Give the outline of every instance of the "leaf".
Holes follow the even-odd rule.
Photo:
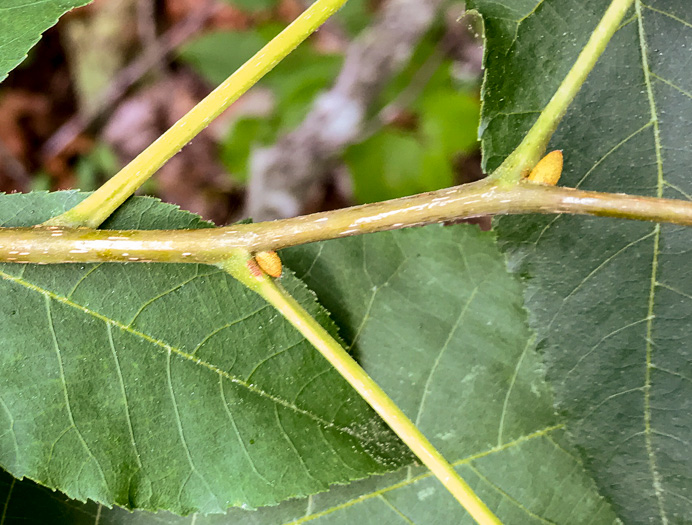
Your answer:
[[[428,188],[421,188],[420,177],[426,153],[423,147],[413,134],[390,130],[383,130],[362,143],[349,147],[344,157],[353,178],[355,200],[359,203],[375,202],[409,195],[423,191]],[[451,169],[444,158],[438,160],[433,171],[438,177],[439,187],[447,187],[452,180]]]
[[[476,127],[479,119],[480,106],[477,94],[468,94],[451,89],[441,89],[425,91],[421,101],[422,132],[429,145],[438,148],[448,159],[461,152],[468,153],[478,148]]]
[[[688,228],[594,218],[561,216],[502,218],[498,230],[514,269],[527,278],[527,302],[560,412],[566,418],[570,441],[576,444],[602,492],[613,503],[624,523],[687,523],[692,513],[692,420],[690,416],[692,393],[692,275],[689,270],[692,233]],[[690,199],[692,152],[687,145],[692,127],[692,71],[689,67],[689,51],[692,46],[692,14],[688,0],[655,0],[646,4],[639,2],[613,38],[553,138],[550,149],[564,149],[566,164],[561,184],[585,189]],[[473,1],[484,17],[487,39],[483,146],[488,167],[492,169],[513,149],[561,81],[607,6],[602,1]]]
[[[25,59],[29,50],[38,42],[42,33],[55,24],[60,16],[74,8],[88,4],[92,0],[3,0],[0,4],[0,81],[4,80],[9,72]]]
[[[235,180],[241,183],[247,183],[248,173],[248,163],[251,151],[256,146],[267,142],[275,137],[276,131],[271,122],[262,118],[239,118],[230,128],[220,145],[219,154],[220,160],[233,176]]]
[[[274,7],[278,0],[223,0],[230,4],[252,12],[267,9]]]
[[[419,130],[407,131],[386,127],[363,142],[350,146],[345,153],[344,158],[352,175],[356,201],[360,203],[375,202],[453,186],[455,177],[452,162],[457,154],[470,152],[477,147],[476,130],[479,108],[477,97],[454,91],[448,87],[434,86],[424,92],[418,105],[421,109]]]
[[[608,505],[597,495],[576,458],[565,447],[557,418],[553,415],[551,397],[544,382],[538,357],[531,349],[519,283],[507,273],[492,236],[466,224],[445,228],[437,226],[330,241],[281,251],[283,259],[316,290],[321,301],[331,308],[344,336],[368,371],[421,427],[423,431],[457,467],[463,476],[506,524],[570,523],[612,524],[615,519]],[[254,512],[232,509],[222,523],[253,523],[265,525],[288,523],[366,523],[471,524],[471,518],[425,469],[416,468],[371,478],[302,500],[293,500]],[[135,523],[149,514],[102,510],[101,523]],[[219,517],[196,516],[196,525],[219,523]],[[156,515],[165,523],[190,523],[171,516]]]
[[[362,365],[451,462],[455,462],[464,478],[505,524],[539,523],[545,520],[560,523],[613,523],[613,514],[596,493],[578,462],[561,445],[561,431],[551,408],[552,397],[543,380],[543,370],[537,355],[532,350],[532,337],[526,326],[520,283],[506,272],[504,258],[498,253],[493,235],[468,224],[449,227],[434,226],[368,235],[300,247],[281,252],[287,264],[312,289],[340,327]],[[370,485],[360,508],[343,511],[342,521],[351,524],[374,510],[383,522],[394,522],[393,507],[415,523],[473,523],[434,479],[416,480],[416,471],[396,479],[401,485],[376,486],[381,495]],[[338,511],[331,503],[329,513]]]
[[[307,46],[300,46],[288,56],[271,72],[267,75],[264,81],[275,93],[277,100],[277,112],[275,119],[279,128],[283,131],[287,131],[299,125],[303,120],[312,106],[316,96],[333,82],[338,74],[343,62],[343,56],[334,54],[326,54],[318,53]]]
[[[344,6],[334,15],[337,20],[342,23],[347,31],[352,35],[356,35],[367,28],[371,21],[373,12],[378,7],[373,7],[373,4],[366,0],[348,0]]]
[[[191,65],[214,86],[221,83],[269,41],[255,31],[213,31],[191,40],[181,47],[179,51],[180,58]]]
[[[411,460],[404,447],[374,413],[315,350],[264,301],[215,267],[200,265],[135,264],[65,265],[48,266],[5,264],[0,267],[0,340],[4,341],[0,362],[0,463],[16,477],[26,476],[79,500],[89,499],[130,508],[167,509],[178,513],[221,512],[231,505],[261,506],[327,489],[329,485],[395,469]],[[133,199],[103,226],[111,229],[194,228],[210,226],[195,216],[151,199]],[[5,226],[34,225],[77,203],[84,195],[69,193],[12,195],[1,197],[0,222]],[[282,283],[333,332],[332,323],[300,282],[287,274]]]

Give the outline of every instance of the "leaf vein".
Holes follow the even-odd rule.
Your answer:
[[[660,81],[676,90],[687,97],[692,99],[692,93],[689,92],[676,85],[676,84],[650,71],[650,76]]]
[[[657,365],[652,365],[652,368],[659,371],[672,375],[679,377],[684,380],[691,382],[692,382],[692,378],[686,376],[678,372],[669,370],[661,367]]]
[[[0,395],[0,404],[3,408],[7,415],[10,421],[9,432],[12,436],[15,453],[15,463],[19,465],[19,447],[15,430],[14,428],[15,420],[11,412],[3,399]]]
[[[652,478],[652,484],[657,501],[659,513],[663,525],[668,525],[668,520],[665,508],[665,501],[651,436],[651,408],[650,404],[651,388],[651,369],[653,357],[653,350],[652,337],[659,249],[661,226],[657,223],[654,229],[655,235],[653,251],[651,276],[649,292],[647,332],[645,351],[646,359],[644,393],[644,428],[645,444],[649,461],[649,467]],[[664,180],[663,173],[660,133],[657,108],[650,76],[650,69],[648,61],[648,48],[644,28],[641,0],[635,0],[635,9],[638,19],[640,52],[644,77],[651,115],[654,125],[654,132],[657,173],[657,197],[662,197]]]
[[[611,255],[602,262],[588,274],[573,288],[571,292],[562,299],[560,305],[555,312],[548,326],[547,331],[551,329],[553,324],[570,298],[576,294],[576,292],[609,263],[622,254],[627,250],[640,242],[645,240],[650,237],[655,236],[656,232],[656,226],[653,231],[635,240],[630,242]]]
[[[393,504],[386,498],[385,498],[383,494],[378,494],[377,499],[384,503],[385,506],[389,509],[403,522],[410,525],[415,525],[413,521],[412,521],[407,517]]]
[[[336,427],[330,422],[323,419],[316,415],[306,411],[253,385],[248,384],[241,379],[210,363],[195,357],[179,348],[172,346],[145,333],[141,332],[99,313],[31,283],[22,279],[0,271],[0,277],[42,295],[47,298],[76,309],[105,323],[109,323],[125,332],[142,339],[160,349],[162,354],[171,352],[184,359],[207,369],[216,374],[222,376],[229,381],[243,387],[257,395],[268,399],[274,403],[285,407],[295,412],[310,418],[319,424],[335,428],[344,433],[363,440],[363,436],[346,427]]]
[[[127,325],[127,326],[132,327],[136,321],[138,317],[142,314],[144,310],[154,303],[154,302],[179,289],[183,286],[187,284],[200,277],[198,266],[195,275],[182,282],[171,288],[155,296],[144,303],[138,310],[134,315]]]
[[[323,484],[312,475],[301,455],[297,448],[285,429],[281,421],[278,410],[278,406],[274,405],[275,418],[280,429],[283,435],[290,446],[307,475],[312,479],[317,482],[322,486]]]
[[[471,292],[468,299],[462,308],[454,324],[450,329],[448,337],[438,353],[434,361],[427,378],[422,393],[421,398],[416,417],[415,423],[416,427],[420,425],[420,421],[424,410],[425,402],[430,391],[430,385],[433,377],[439,365],[441,359],[464,317],[470,305],[474,299],[479,288],[477,285]]]
[[[109,485],[104,472],[99,462],[93,454],[85,440],[81,432],[78,428],[74,419],[71,407],[63,365],[62,356],[53,323],[50,298],[45,295],[45,302],[48,328],[51,335],[56,353],[59,370],[64,397],[66,410],[71,426],[75,431],[80,441],[84,447],[89,457],[95,464],[101,476],[107,491],[110,492]]]
[[[576,184],[574,188],[580,188],[582,184],[598,166],[603,163],[606,159],[617,151],[635,137],[653,125],[653,121],[649,121],[641,127],[620,141],[598,159]]]
[[[692,24],[691,24],[680,18],[666,11],[659,9],[653,7],[641,1],[641,5],[647,9],[664,15],[684,25],[684,26],[692,28]]]
[[[529,338],[519,359],[516,365],[504,399],[502,411],[498,427],[498,446],[502,445],[503,432],[504,428],[504,422],[511,394],[522,363],[534,339]]]
[[[224,409],[228,416],[230,422],[237,436],[242,449],[252,469],[258,477],[264,481],[267,485],[272,486],[273,484],[263,475],[259,471],[252,457],[249,452],[241,435],[234,417],[228,405],[225,395],[223,382],[221,376],[219,378],[220,395],[222,399]]]
[[[581,418],[583,420],[589,417],[597,410],[609,401],[624,395],[640,391],[644,391],[644,387],[635,387],[629,389],[623,390],[609,395],[591,407]]]
[[[129,408],[129,403],[127,397],[121,366],[118,358],[113,339],[111,325],[106,322],[106,327],[109,344],[115,364],[116,371],[123,396],[124,406],[124,411],[130,436],[132,446],[135,453],[135,457],[139,467],[143,472],[143,465],[141,462],[140,455],[136,443]]]
[[[486,477],[477,469],[473,465],[469,464],[468,467],[471,470],[488,486],[526,514],[544,523],[552,525],[556,525],[554,522],[536,514],[527,508],[527,507],[511,496],[505,491]]]
[[[218,498],[214,493],[206,479],[199,471],[194,464],[185,436],[176,398],[172,382],[171,360],[172,352],[169,351],[167,355],[166,366],[166,374],[168,387],[180,439],[192,472],[202,481],[211,495],[217,500],[217,504],[219,503]]]
[[[75,292],[78,287],[85,281],[88,276],[98,268],[105,263],[101,262],[92,266],[75,284],[68,294],[66,296],[67,298],[71,298]]]
[[[190,354],[194,356],[199,349],[208,341],[220,332],[237,324],[241,322],[245,321],[269,307],[268,302],[266,304],[245,316],[239,318],[216,329],[211,332],[200,341],[192,351]],[[232,364],[229,368],[232,368]]]
[[[253,375],[259,370],[259,368],[271,360],[287,352],[296,347],[304,341],[300,340],[295,343],[283,348],[276,352],[263,358],[257,363],[246,377],[244,381],[249,384]]]
[[[610,332],[602,337],[591,349],[580,357],[574,365],[565,375],[563,381],[565,381],[579,366],[582,362],[586,359],[603,343],[608,339],[622,332],[623,331],[635,326],[648,320],[648,318],[644,318],[628,324]]]
[[[388,486],[379,489],[371,493],[365,494],[315,514],[298,519],[284,524],[285,525],[298,525],[324,516],[332,513],[369,500],[373,497],[414,484],[421,480],[431,477],[432,473],[428,471],[415,477],[410,477],[406,479]],[[564,424],[561,424],[543,428],[534,432],[520,437],[511,442],[505,444],[500,447],[495,447],[457,460],[452,463],[452,466],[456,467],[467,464],[471,462],[512,448],[535,439],[543,438],[550,435],[550,433],[564,429]]]

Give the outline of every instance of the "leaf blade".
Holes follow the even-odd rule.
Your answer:
[[[568,431],[605,496],[611,500],[624,521],[633,523],[674,522],[690,514],[690,464],[684,450],[692,429],[684,410],[692,391],[675,374],[686,376],[689,348],[686,338],[690,309],[686,295],[689,281],[682,256],[688,255],[689,231],[675,226],[627,223],[613,220],[559,216],[552,218],[502,218],[498,223],[498,232],[514,269],[528,279],[527,303],[556,395],[556,405],[568,421]],[[688,134],[691,105],[685,89],[692,81],[685,64],[685,47],[692,42],[689,20],[682,1],[639,3],[614,37],[553,138],[552,147],[566,150],[567,168],[561,184],[594,190],[689,199],[691,184],[682,167],[690,164],[690,154],[676,145]],[[489,61],[488,78],[513,70],[515,79],[533,79],[539,98],[519,86],[500,86],[486,95],[484,145],[490,167],[509,152],[538,109],[560,80],[560,72],[570,65],[603,6],[593,2],[556,2],[538,4],[508,21],[493,21],[495,6],[479,1],[476,6],[491,19],[489,41],[517,43]],[[529,55],[528,50],[547,40],[552,52]],[[555,37],[568,19],[572,27],[561,44]],[[684,292],[677,297],[666,287]]]
[[[14,0],[7,0],[4,5],[0,5],[0,81],[4,80],[10,71],[22,62],[26,57],[28,52],[38,41],[42,33],[54,25],[60,16],[73,9],[87,4],[92,0],[59,0],[27,2]]]
[[[594,492],[591,480],[584,474],[578,460],[566,450],[559,422],[552,413],[550,394],[542,381],[542,367],[530,344],[519,284],[505,271],[504,260],[495,247],[492,235],[462,225],[450,228],[432,227],[334,241],[282,251],[283,262],[315,287],[323,303],[329,304],[347,342],[356,341],[353,350],[366,369],[413,419],[418,418],[423,431],[452,462],[483,500],[499,513],[505,523],[544,523],[546,519],[561,523],[613,523],[610,507]],[[196,523],[214,523],[220,520],[248,523],[352,523],[357,519],[399,524],[402,515],[417,523],[470,523],[470,519],[434,478],[422,469],[416,468],[371,478],[303,500],[293,500],[253,512],[233,509],[223,517],[195,517]],[[120,524],[152,519],[150,514],[102,510],[101,519]],[[179,517],[156,515],[166,523],[188,523]],[[503,313],[499,319],[487,316],[496,310]]]
[[[275,504],[284,498],[327,488],[329,484],[395,468],[410,458],[390,431],[310,345],[257,296],[216,268],[202,265],[59,265],[47,267],[7,264],[2,268],[0,285],[7,299],[0,308],[0,336],[9,348],[3,355],[2,391],[7,413],[3,423],[12,430],[0,438],[3,463],[15,476],[30,476],[73,497],[138,508],[167,509],[180,513],[224,511],[229,505]],[[150,199],[136,199],[108,224],[112,227],[205,226],[198,218]],[[5,196],[12,203],[2,209],[13,224],[40,219],[39,213],[50,214],[74,201],[74,193]],[[334,328],[304,287],[288,275],[283,283],[334,332]],[[199,313],[180,322],[181,312]],[[41,200],[55,201],[41,207]]]

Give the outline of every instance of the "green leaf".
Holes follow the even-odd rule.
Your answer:
[[[237,7],[250,11],[258,11],[272,8],[277,4],[277,0],[223,0],[226,2]]]
[[[276,96],[277,104],[275,120],[277,128],[284,130],[290,130],[302,122],[313,103],[316,96],[333,82],[339,72],[343,59],[342,55],[317,53],[308,46],[300,46],[288,56],[271,72],[264,78],[264,83],[272,89]]]
[[[89,153],[79,158],[75,166],[75,170],[77,178],[77,186],[83,191],[91,191],[95,189],[103,182],[115,174],[118,170],[120,164],[116,154],[107,144],[101,143],[97,143]]]
[[[248,175],[248,161],[252,149],[267,142],[275,137],[276,129],[269,120],[257,118],[241,118],[234,123],[220,146],[220,160],[238,182],[246,183]]]
[[[447,88],[437,87],[425,92],[417,106],[421,108],[419,130],[407,131],[385,128],[363,142],[349,147],[343,156],[353,178],[355,199],[360,203],[375,202],[448,187],[454,184],[453,160],[456,155],[472,151],[476,146],[476,123],[478,119],[479,103],[476,97]]]
[[[513,268],[527,278],[527,303],[561,414],[567,418],[569,437],[577,446],[603,494],[612,501],[624,523],[687,523],[692,513],[692,420],[689,415],[692,408],[692,275],[689,270],[692,233],[689,228],[594,218],[560,216],[502,218],[498,229]],[[692,13],[688,0],[655,0],[645,4],[635,1],[635,9],[618,30],[553,138],[551,149],[564,149],[566,163],[561,184],[584,189],[690,199],[692,152],[687,146],[692,128],[692,71],[688,65],[692,41]],[[488,167],[493,169],[518,142],[556,88],[607,6],[602,1],[501,2],[473,1],[484,16],[487,39],[483,145]]]
[[[611,524],[615,519],[608,505],[597,495],[576,458],[566,449],[557,418],[553,415],[551,396],[542,379],[542,368],[532,347],[522,304],[522,291],[517,280],[508,274],[492,235],[467,225],[444,228],[436,226],[325,242],[281,251],[284,262],[304,278],[330,308],[344,335],[365,368],[421,427],[423,431],[456,466],[464,477],[506,524],[570,523]],[[195,523],[254,523],[264,525],[307,521],[319,523],[399,523],[407,521],[423,524],[472,523],[467,514],[425,469],[416,468],[371,478],[303,500],[294,500],[253,512],[232,509],[225,518],[197,516]],[[149,514],[102,510],[101,523],[145,523]],[[164,523],[190,523],[175,517],[158,515]],[[84,512],[97,513],[93,506]]]
[[[411,461],[406,449],[332,367],[288,323],[255,294],[215,267],[200,265],[130,264],[68,265],[48,266],[5,264],[0,267],[0,338],[3,342],[0,365],[0,464],[17,477],[26,476],[79,500],[89,499],[131,508],[166,509],[179,513],[221,512],[231,505],[259,506],[328,489],[328,485],[394,469]],[[151,199],[132,199],[103,226],[110,229],[196,228],[210,226],[195,216]],[[0,216],[2,226],[34,225],[77,203],[83,193],[3,195]],[[287,274],[282,283],[330,330],[335,328],[304,285]]]
[[[348,32],[352,35],[356,35],[367,28],[371,21],[374,10],[372,4],[369,0],[348,0],[344,6],[335,14],[335,18],[344,25]]]
[[[442,36],[440,28],[434,27],[419,44],[406,67],[389,82],[377,104],[384,106],[400,99],[403,93],[409,94],[424,87],[423,91],[401,109],[411,112],[408,130],[396,123],[384,127],[362,142],[349,146],[343,157],[352,176],[355,200],[359,203],[375,202],[448,187],[455,184],[454,160],[459,156],[470,153],[478,148],[477,129],[480,105],[475,88],[468,92],[461,91],[452,77],[452,63],[448,60],[440,61],[438,45]],[[427,72],[433,64],[433,73]]]
[[[544,520],[560,523],[613,523],[614,516],[596,492],[576,459],[562,447],[559,421],[552,412],[552,397],[543,380],[543,370],[527,327],[520,284],[506,271],[504,258],[498,253],[493,235],[468,224],[451,227],[434,226],[363,236],[285,250],[281,253],[288,266],[313,290],[341,328],[344,339],[351,344],[362,365],[452,463],[459,466],[460,473],[504,523],[538,523]],[[374,508],[383,522],[391,522],[392,506],[415,523],[472,523],[468,517],[433,479],[415,480],[416,471],[403,475],[391,474],[389,485],[370,485],[361,507],[343,511],[343,523],[355,522]],[[384,491],[384,502],[377,491]]]
[[[430,146],[440,150],[445,157],[451,159],[455,155],[461,153],[468,153],[478,148],[477,131],[477,124],[479,120],[480,105],[477,95],[464,93],[448,88],[442,88],[433,90],[426,90],[420,103],[421,113],[421,130],[426,141]]]
[[[214,31],[192,40],[180,48],[179,55],[182,60],[190,64],[213,85],[217,85],[221,83],[269,41],[255,31],[238,32],[224,31]]]
[[[25,59],[28,51],[38,42],[42,33],[55,24],[60,16],[76,7],[85,5],[92,0],[45,0],[39,1],[33,0],[1,0],[0,5],[0,81],[4,80],[9,72]]]
[[[391,130],[383,130],[362,143],[351,146],[343,155],[353,179],[355,200],[360,203],[373,202],[410,195],[424,190],[420,181],[425,155],[424,148],[413,134]],[[452,179],[451,169],[441,158],[436,167],[442,168],[436,171],[440,187],[448,186]]]

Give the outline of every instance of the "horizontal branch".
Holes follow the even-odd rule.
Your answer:
[[[220,228],[191,230],[96,230],[84,228],[43,227],[23,228],[0,228],[0,261],[21,263],[130,262],[217,263],[228,257],[229,250],[243,248],[252,252],[281,249],[286,247],[342,237],[449,221],[490,214],[557,213],[580,214],[692,225],[692,202],[687,201],[585,191],[570,188],[546,186],[525,182],[509,187],[499,186],[491,181],[485,180],[474,183],[398,199],[287,219],[251,224],[243,224]]]

